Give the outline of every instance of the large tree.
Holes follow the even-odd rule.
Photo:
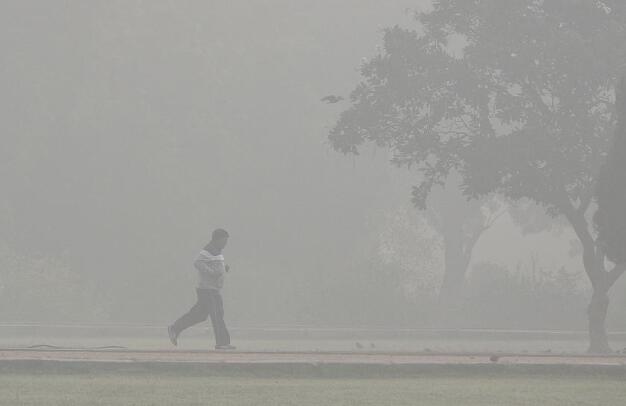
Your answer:
[[[625,66],[626,10],[620,1],[561,0],[439,0],[428,13],[416,13],[417,29],[395,27],[385,30],[383,50],[364,64],[361,69],[363,80],[351,94],[351,107],[344,111],[329,136],[334,148],[345,153],[357,153],[362,143],[373,142],[394,152],[394,164],[415,168],[421,176],[413,191],[414,203],[423,208],[433,187],[444,183],[452,172],[462,176],[462,190],[467,197],[476,198],[495,192],[513,200],[529,199],[544,206],[552,215],[565,217],[576,233],[583,247],[583,264],[594,291],[589,310],[590,352],[610,351],[604,322],[608,306],[608,291],[619,275],[620,265],[611,270],[607,268],[590,220],[597,175],[609,149],[614,119],[614,88],[621,69]]]
[[[596,188],[597,209],[594,215],[597,236],[596,241],[599,261],[604,261],[604,257],[617,265],[604,279],[605,289],[609,289],[612,284],[626,271],[626,156],[626,79],[622,79],[617,94],[616,107],[617,115],[617,124],[613,141],[607,160],[603,166],[598,177]]]

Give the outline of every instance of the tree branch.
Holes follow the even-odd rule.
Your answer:
[[[468,263],[471,258],[471,254],[477,242],[480,238],[488,229],[492,227],[496,220],[502,216],[507,210],[501,210],[500,212],[489,218],[485,221],[484,225],[479,228],[474,234],[469,237],[464,247],[464,252],[468,259]]]
[[[626,263],[621,263],[615,265],[612,270],[608,272],[606,278],[607,290],[612,287],[617,280],[626,272]]]
[[[495,222],[496,221],[503,215],[508,211],[505,209],[503,209],[497,213],[489,218],[485,223],[484,231],[489,228],[492,227]]]
[[[584,215],[589,207],[593,198],[593,192],[589,191],[583,195],[580,200],[580,203],[577,209],[576,209],[580,214]]]

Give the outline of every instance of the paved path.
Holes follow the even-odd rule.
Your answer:
[[[485,365],[489,364],[522,365],[580,365],[603,366],[626,366],[626,355],[611,355],[607,356],[585,355],[525,354],[453,354],[421,353],[333,352],[232,352],[169,350],[156,351],[150,350],[122,350],[118,349],[100,350],[64,349],[0,349],[0,361],[39,360],[76,362],[85,361],[112,362],[187,362],[213,364],[353,364],[386,365]]]

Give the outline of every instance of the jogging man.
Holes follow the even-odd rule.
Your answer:
[[[229,268],[225,263],[222,251],[227,245],[229,235],[224,229],[216,229],[212,234],[211,240],[200,253],[194,264],[198,272],[197,302],[188,312],[168,327],[168,333],[171,343],[176,346],[179,334],[184,330],[206,320],[210,316],[216,341],[215,349],[222,350],[232,350],[236,348],[230,344],[230,337],[224,321],[224,311],[222,298],[220,291],[223,285],[225,272],[228,272]]]

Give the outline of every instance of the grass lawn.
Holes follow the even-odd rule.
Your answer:
[[[488,366],[448,366],[388,367],[366,366],[289,366],[285,365],[221,366],[143,364],[51,363],[10,363],[0,363],[0,406],[37,405],[63,406],[86,405],[293,405],[301,406],[317,405],[482,405],[542,405],[591,405],[624,405],[626,397],[626,369]]]

